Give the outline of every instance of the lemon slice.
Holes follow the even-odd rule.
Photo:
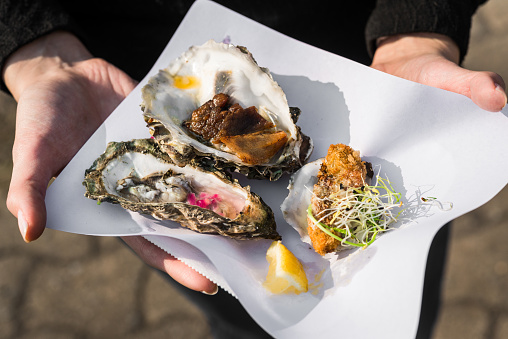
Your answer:
[[[279,241],[274,241],[268,249],[266,256],[269,266],[267,277],[263,285],[266,289],[275,294],[286,294],[293,293],[298,294],[308,291],[308,281],[302,265],[294,255]]]

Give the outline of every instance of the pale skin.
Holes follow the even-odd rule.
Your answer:
[[[75,36],[66,32],[53,32],[22,47],[8,58],[2,72],[5,83],[18,103],[13,153],[13,169],[6,207],[17,217],[21,235],[27,243],[40,237],[44,230],[46,220],[45,195],[48,182],[61,171],[85,142],[129,92],[136,86],[136,82],[122,71],[104,60],[95,58]],[[500,76],[491,72],[474,72],[458,66],[459,50],[455,43],[447,37],[436,34],[409,34],[380,39],[371,67],[396,76],[465,95],[481,108],[494,112],[501,110],[506,104],[505,84]],[[178,260],[141,237],[123,237],[124,241],[149,265],[165,272],[187,288],[213,295],[217,290],[216,285]]]

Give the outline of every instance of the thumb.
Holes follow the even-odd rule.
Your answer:
[[[25,156],[15,162],[12,174],[7,200],[7,206],[10,212],[18,218],[18,223],[21,235],[26,242],[30,242],[40,237],[44,230],[46,222],[46,216],[45,197],[47,186],[51,177],[41,172],[42,167],[37,161],[28,162],[24,161]]]
[[[507,103],[507,96],[505,92],[505,84],[502,78],[498,74],[490,72],[474,72],[475,74],[471,79],[469,84],[470,90],[470,99],[480,107],[488,111],[496,112],[501,110]]]
[[[434,62],[427,65],[422,69],[422,73],[417,81],[421,82],[428,85],[440,88],[467,96],[478,106],[483,109],[488,111],[495,112],[502,110],[507,102],[507,96],[505,92],[505,84],[501,76],[493,72],[481,71],[474,71],[463,68],[451,61],[439,57]]]

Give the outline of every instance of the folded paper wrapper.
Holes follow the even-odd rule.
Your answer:
[[[210,1],[199,0],[192,7],[151,71],[87,142],[50,187],[47,195],[48,227],[72,233],[108,236],[141,235],[205,275],[235,296],[258,323],[273,336],[283,338],[330,336],[339,330],[341,338],[414,338],[418,324],[427,254],[434,235],[445,223],[486,203],[507,184],[508,128],[507,110],[493,114],[479,109],[466,97],[397,78],[305,44],[283,35]],[[241,184],[247,184],[273,209],[283,242],[304,264],[311,286],[311,292],[298,295],[271,295],[261,286],[268,269],[265,256],[270,240],[238,241],[214,235],[197,234],[171,222],[163,222],[123,210],[120,206],[104,203],[100,205],[84,197],[83,173],[105,149],[108,142],[150,137],[140,109],[142,86],[155,74],[192,45],[200,45],[210,39],[221,41],[227,38],[234,44],[248,47],[261,67],[268,67],[287,95],[289,104],[303,110],[298,125],[313,139],[315,147],[310,161],[325,156],[329,144],[345,143],[360,151],[363,158],[378,167],[409,203],[420,192],[454,204],[449,212],[432,207],[425,213],[415,215],[397,230],[386,233],[367,249],[349,252],[329,261],[317,255],[284,220],[279,207],[288,193],[289,175],[275,182],[241,179]]]

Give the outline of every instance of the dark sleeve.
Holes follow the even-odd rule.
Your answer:
[[[399,34],[407,33],[424,32],[439,33],[450,37],[456,42],[460,50],[460,61],[465,56],[468,47],[471,24],[471,17],[479,6],[487,0],[378,0],[376,6],[369,19],[366,26],[366,40],[369,53],[372,57],[375,51],[377,38]]]
[[[69,16],[55,1],[49,0],[0,0],[0,70],[2,69],[7,57],[19,48],[41,36],[59,29],[65,29],[77,33],[78,29],[72,22]]]

